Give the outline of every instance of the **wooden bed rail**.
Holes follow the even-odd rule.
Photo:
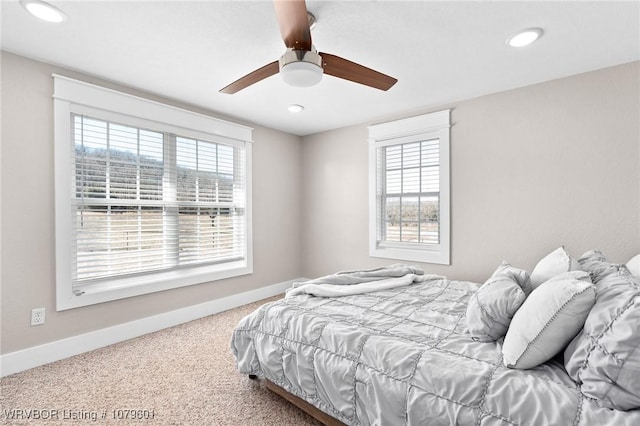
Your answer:
[[[291,403],[300,409],[327,426],[345,426],[345,424],[325,413],[314,406],[295,395],[292,394],[281,387],[266,379],[265,382],[267,389],[268,389]]]

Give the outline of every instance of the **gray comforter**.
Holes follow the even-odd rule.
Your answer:
[[[392,289],[359,295],[328,298],[300,295],[264,305],[241,321],[233,334],[231,344],[240,372],[262,376],[347,424],[354,425],[464,425],[640,425],[640,411],[616,411],[600,407],[597,401],[585,397],[566,373],[561,362],[553,361],[531,370],[513,370],[502,366],[501,341],[485,343],[473,341],[466,332],[465,316],[467,301],[480,284],[439,279]]]

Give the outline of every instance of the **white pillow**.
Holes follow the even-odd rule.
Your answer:
[[[638,254],[630,260],[625,265],[627,268],[631,273],[633,275],[638,279],[640,280],[640,254]]]
[[[502,351],[504,365],[510,368],[526,369],[534,367],[550,359],[563,349],[582,328],[589,312],[595,301],[595,289],[590,280],[588,272],[569,272],[547,281],[534,290],[515,314],[511,322],[504,340]]]
[[[531,285],[534,289],[548,280],[562,273],[575,270],[582,270],[578,262],[574,259],[565,251],[564,247],[560,247],[541,259],[534,268],[531,274]]]

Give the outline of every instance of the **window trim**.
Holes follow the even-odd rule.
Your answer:
[[[450,265],[450,109],[370,126],[368,142],[369,146],[369,256],[375,257],[438,264]],[[381,225],[381,212],[378,205],[381,192],[379,187],[378,164],[377,152],[380,147],[402,144],[420,140],[435,139],[439,139],[440,158],[439,181],[439,198],[440,202],[439,221],[439,244],[408,243],[385,243],[378,240],[378,231]]]
[[[253,273],[252,220],[252,128],[91,84],[52,73],[54,84],[54,156],[55,178],[56,278],[56,307],[58,311],[207,282],[249,274]],[[246,210],[246,252],[244,260],[225,263],[143,274],[112,280],[83,293],[75,294],[72,285],[71,256],[73,220],[72,203],[73,198],[71,175],[73,168],[70,143],[72,134],[71,113],[91,115],[97,118],[203,140],[245,148]]]

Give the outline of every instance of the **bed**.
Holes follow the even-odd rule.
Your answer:
[[[635,406],[628,409],[614,409],[583,392],[581,385],[568,375],[562,353],[535,367],[524,369],[506,367],[503,352],[504,337],[490,342],[471,336],[466,321],[470,303],[484,285],[472,282],[451,280],[444,277],[423,275],[409,285],[387,286],[380,290],[370,289],[360,294],[325,297],[300,292],[262,306],[242,320],[233,333],[231,345],[240,373],[263,378],[270,388],[327,424],[370,425],[451,425],[455,424],[484,425],[640,425],[640,412]],[[630,375],[640,381],[640,371],[633,365]],[[572,340],[573,349],[578,353],[579,344],[574,343],[584,331]]]

